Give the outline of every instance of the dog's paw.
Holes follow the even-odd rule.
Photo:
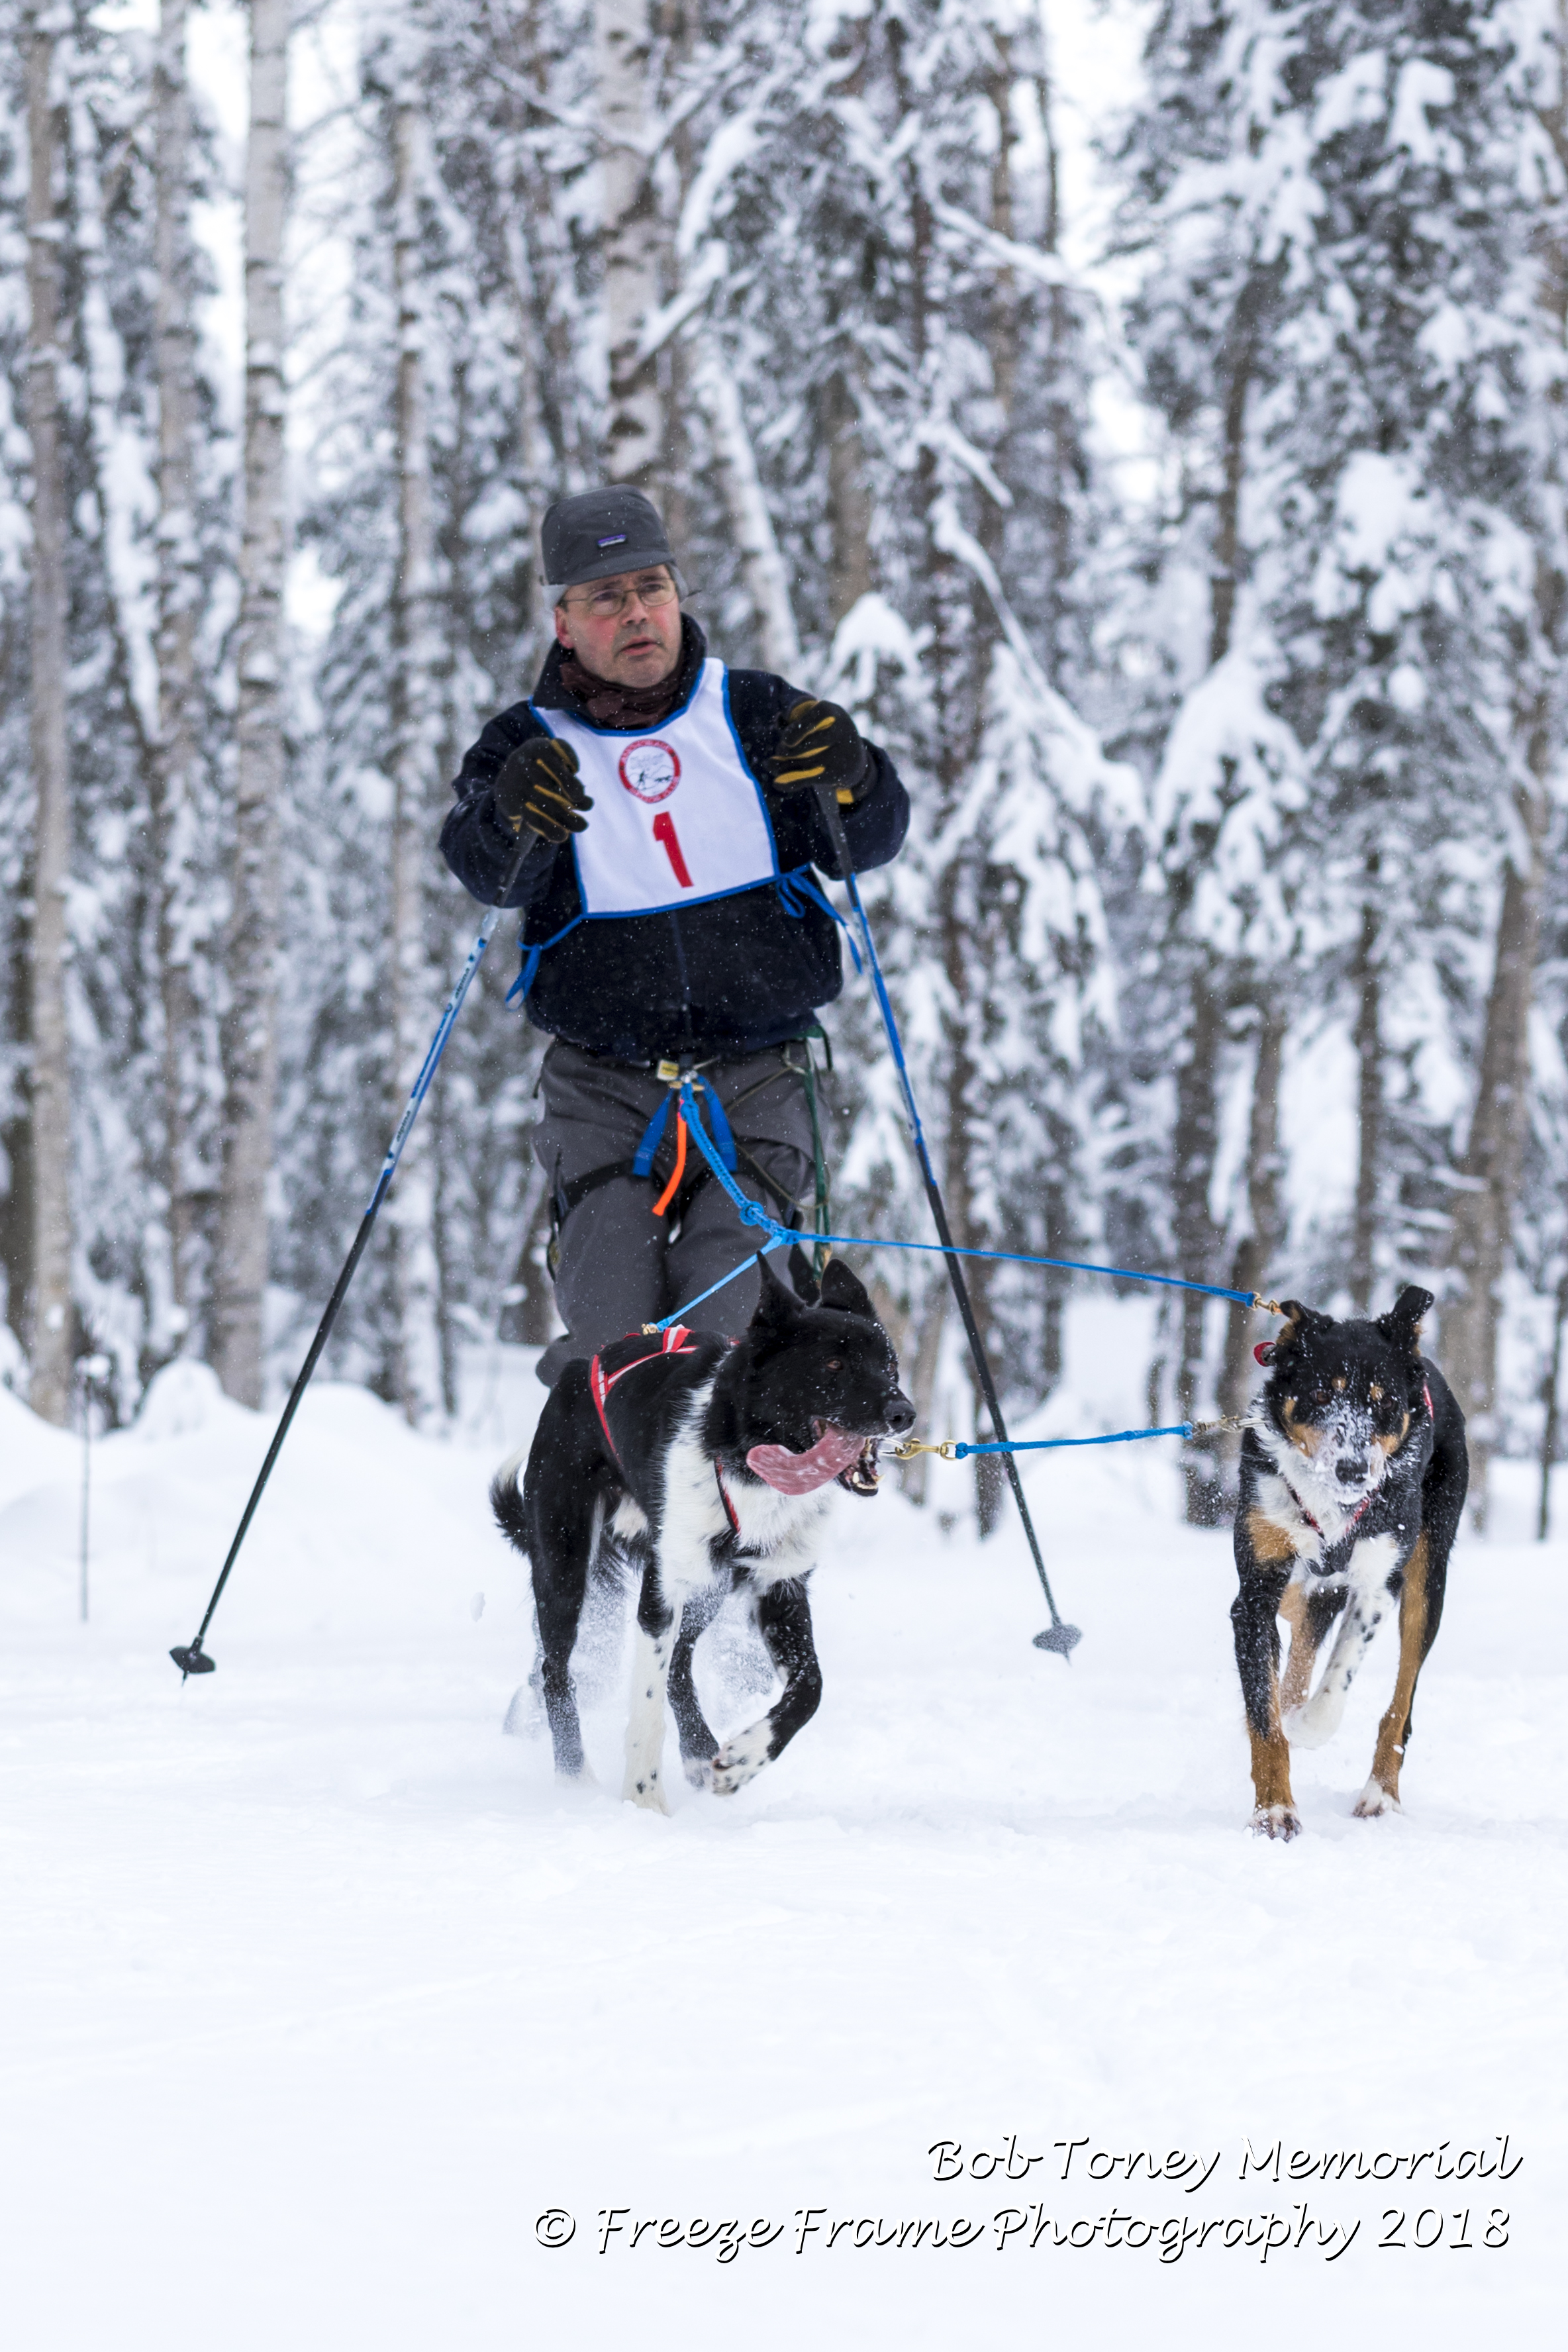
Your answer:
[[[1339,1692],[1330,1695],[1321,1694],[1299,1708],[1289,1710],[1283,1718],[1282,1728],[1289,1746],[1313,1748],[1325,1745],[1338,1729],[1344,1709],[1344,1696]]]
[[[722,1748],[711,1765],[711,1786],[716,1795],[734,1794],[761,1770],[772,1754],[771,1738],[765,1723],[739,1735]]]
[[[669,1809],[660,1774],[657,1771],[645,1774],[628,1769],[623,1788],[623,1801],[641,1808],[668,1815]]]
[[[714,1784],[714,1764],[712,1759],[693,1756],[683,1758],[683,1769],[687,1782],[695,1790],[701,1791],[712,1790]]]
[[[1299,1815],[1290,1805],[1258,1806],[1252,1814],[1250,1825],[1254,1834],[1288,1842],[1300,1832],[1302,1825]]]
[[[1353,1818],[1373,1819],[1400,1812],[1401,1809],[1397,1796],[1386,1790],[1374,1778],[1369,1780],[1352,1810]]]
[[[543,1729],[545,1722],[542,1700],[537,1686],[531,1679],[517,1688],[509,1704],[501,1727],[503,1735],[522,1738],[535,1737]]]

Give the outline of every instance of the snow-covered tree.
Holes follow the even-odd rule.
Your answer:
[[[1119,249],[1110,276],[1068,265],[1047,16],[1026,0],[418,0],[393,26],[340,0],[297,21],[255,0],[252,362],[237,365],[242,182],[190,77],[188,0],[142,20],[10,2],[0,113],[0,1257],[37,1394],[67,1411],[72,1354],[110,1347],[118,1410],[182,1347],[258,1394],[267,1281],[274,1379],[320,1312],[474,915],[433,852],[448,780],[486,716],[528,691],[547,640],[536,532],[550,499],[616,471],[660,498],[716,651],[843,698],[896,756],[916,803],[909,846],[867,891],[954,1227],[969,1242],[1118,1262],[1359,1307],[1409,1276],[1445,1291],[1441,1348],[1470,1411],[1477,1450],[1537,1442],[1562,1276],[1563,908],[1555,872],[1563,583],[1563,0],[1164,0],[1149,17],[1143,85],[1103,140]],[[504,1006],[500,953],[460,1027],[337,1338],[334,1364],[420,1415],[456,1406],[464,1337],[548,1334],[544,1192],[527,1149],[542,1040]],[[927,1214],[873,1001],[853,982],[830,1014],[829,1129],[841,1225],[923,1236]],[[976,1413],[940,1265],[889,1255],[873,1271],[927,1419]],[[1036,1404],[1061,1377],[1066,1280],[977,1268],[973,1287],[1013,1406]],[[1247,1317],[1166,1298],[1150,1409],[1240,1403],[1252,1376]],[[1143,463],[1107,465],[1100,396],[1137,402]],[[289,520],[312,635],[298,662],[280,602]],[[283,37],[301,59],[284,225]],[[43,145],[27,121],[35,32],[51,52]],[[1223,1506],[1224,1462],[1191,1457],[1189,1510]],[[72,1125],[49,1139],[50,1084],[70,1068]],[[281,496],[282,383],[290,386],[293,489]],[[29,1308],[47,1260],[58,1326]],[[64,1042],[45,1046],[48,969]],[[68,887],[31,887],[45,850]]]
[[[1359,1151],[1342,1211],[1297,1219],[1294,1254],[1360,1305],[1394,1275],[1433,1273],[1456,1200],[1450,1343],[1484,1439],[1492,1339],[1482,1332],[1497,1286],[1518,1149],[1503,1104],[1515,1100],[1543,831],[1539,693],[1529,682],[1553,667],[1555,530],[1549,320],[1538,294],[1542,224],[1525,187],[1531,130],[1498,7],[1174,3],[1151,36],[1151,93],[1121,151],[1139,172],[1129,225],[1158,255],[1136,322],[1151,388],[1165,414],[1179,481],[1169,579],[1180,583],[1184,531],[1196,531],[1211,579],[1206,662],[1173,721],[1161,774],[1171,776],[1194,698],[1210,703],[1239,656],[1250,667],[1253,742],[1272,733],[1276,782],[1259,827],[1285,892],[1239,969],[1237,945],[1172,903],[1194,974],[1172,1138],[1175,1237],[1184,1260],[1219,1264],[1222,1057],[1238,1003],[1289,1010],[1297,1055],[1336,1030],[1354,1052]],[[1236,899],[1223,866],[1232,812],[1182,868],[1194,907]],[[1482,940],[1496,925],[1510,946],[1486,1017]],[[1177,1377],[1195,1395],[1199,1318],[1189,1307]],[[1232,792],[1243,775],[1236,744],[1215,744],[1211,766]],[[1471,1141],[1453,1161],[1456,1114],[1469,1093]],[[1172,677],[1181,678],[1183,624],[1172,608]],[[1178,960],[1169,941],[1156,983],[1169,988]],[[1269,1119],[1252,1129],[1274,1156]]]

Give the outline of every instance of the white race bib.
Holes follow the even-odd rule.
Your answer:
[[[686,707],[644,735],[600,731],[563,710],[535,711],[536,718],[576,752],[584,788],[595,803],[584,833],[571,837],[584,910],[590,918],[659,911],[732,894],[776,879],[779,870],[772,828],[760,786],[744,761],[730,715],[724,665],[710,657]]]

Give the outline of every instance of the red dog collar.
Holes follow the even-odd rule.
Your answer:
[[[1370,1506],[1373,1496],[1368,1495],[1362,1502],[1335,1542],[1343,1541]],[[1322,1538],[1323,1531],[1319,1523],[1306,1508],[1297,1496],[1298,1507],[1307,1525]]]

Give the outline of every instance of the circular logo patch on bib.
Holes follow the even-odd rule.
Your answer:
[[[629,744],[622,753],[617,766],[624,787],[643,802],[654,804],[668,799],[676,789],[680,778],[680,762],[675,750],[660,739],[644,739]]]

